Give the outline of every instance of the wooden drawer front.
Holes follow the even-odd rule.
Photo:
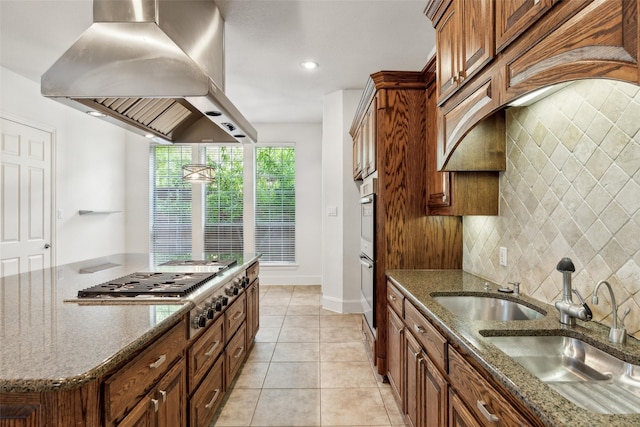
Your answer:
[[[253,283],[258,277],[259,273],[259,263],[255,262],[257,263],[252,264],[246,271],[246,274],[249,279],[249,284]]]
[[[521,414],[507,401],[468,363],[455,351],[455,350],[449,349],[450,381],[452,386],[467,404],[469,409],[484,426],[531,426],[526,418]]]
[[[189,394],[193,392],[213,363],[224,350],[224,317],[220,316],[193,345],[188,351],[189,369]]]
[[[189,401],[190,419],[190,425],[193,427],[208,427],[217,409],[223,400],[225,391],[223,378],[224,372],[224,357],[220,357],[214,365],[205,378],[201,385]]]
[[[403,315],[403,302],[404,298],[402,294],[398,290],[398,289],[389,282],[387,282],[387,299],[388,303],[401,318]]]
[[[405,320],[412,333],[421,344],[435,365],[443,372],[447,373],[447,341],[427,320],[413,305],[408,302],[405,305]]]
[[[186,327],[184,322],[180,322],[106,381],[104,385],[104,403],[106,420],[109,425],[114,421],[119,420],[123,414],[135,406],[139,399],[144,396],[167,371],[174,361],[180,357],[186,345]]]
[[[227,384],[231,384],[247,353],[246,350],[246,328],[244,323],[236,334],[228,344],[225,351],[226,355],[226,360]]]
[[[244,321],[246,317],[246,307],[245,303],[246,293],[242,293],[229,307],[226,311],[224,316],[225,320],[225,338],[227,342],[231,339],[235,332],[238,328]]]

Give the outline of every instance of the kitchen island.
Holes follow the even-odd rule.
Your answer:
[[[103,382],[136,359],[157,344],[159,348],[158,372],[179,359],[188,370],[192,346],[219,323],[222,332],[224,316],[234,306],[240,307],[235,320],[244,322],[227,331],[230,339],[238,329],[245,333],[244,321],[248,316],[246,306],[250,289],[257,295],[257,254],[220,255],[220,259],[237,259],[236,264],[218,274],[186,297],[165,302],[146,300],[119,302],[113,299],[78,301],[78,291],[135,272],[207,272],[207,266],[163,266],[153,254],[120,254],[3,278],[0,292],[0,426],[18,420],[31,420],[18,425],[110,425],[121,421],[123,414],[129,411],[132,402],[126,402],[126,407],[111,419],[103,415],[110,402],[102,401],[101,395],[105,393]],[[207,292],[225,286],[234,276],[245,275],[245,271],[255,272],[254,280],[241,290],[237,300],[221,311],[220,320],[202,331],[190,332],[189,313],[194,309],[196,300]],[[185,374],[186,393],[196,392],[197,384],[190,384]],[[248,333],[241,346],[243,361],[249,337]],[[125,388],[136,388],[131,384],[125,384]],[[149,393],[149,387],[144,387],[144,393]],[[175,360],[167,360],[175,353]],[[257,312],[252,316],[257,322]]]
[[[630,336],[625,346],[608,343],[609,328],[597,323],[579,321],[577,326],[571,328],[560,325],[558,312],[554,307],[523,295],[517,296],[497,292],[498,285],[460,270],[387,270],[389,290],[387,296],[389,308],[407,323],[405,341],[415,341],[413,335],[427,334],[441,338],[443,342],[435,341],[426,342],[424,353],[428,355],[422,363],[429,366],[428,378],[441,377],[439,395],[447,409],[438,413],[450,418],[449,425],[462,421],[484,425],[514,425],[505,421],[508,415],[520,420],[515,425],[556,426],[621,426],[640,425],[640,414],[604,414],[581,408],[529,372],[512,358],[490,343],[489,336],[538,335],[557,335],[579,338],[634,365],[640,364],[640,342]],[[439,295],[482,295],[503,298],[542,310],[545,316],[532,320],[499,321],[495,320],[465,320],[465,316],[455,315],[433,299]],[[473,385],[471,379],[455,382],[461,375],[461,366],[478,375],[487,384]],[[494,407],[498,417],[486,406],[495,395],[486,390],[497,390],[497,400],[502,399],[503,405]],[[415,312],[427,322],[426,326],[415,322]],[[411,379],[407,373],[405,390],[410,390]],[[475,401],[460,403],[466,396],[473,396]],[[431,404],[426,410],[440,410]],[[404,352],[407,358],[416,353]],[[404,398],[415,399],[405,393]],[[470,417],[465,420],[462,411]],[[629,372],[636,377],[638,372]],[[441,347],[433,347],[434,343]]]

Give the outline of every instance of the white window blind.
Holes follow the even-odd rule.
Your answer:
[[[262,253],[261,263],[295,263],[295,148],[290,146],[266,146],[256,148],[255,211],[255,244],[256,252]]]
[[[162,261],[171,259],[176,255],[180,257],[188,258],[192,249],[192,197],[191,184],[182,182],[182,165],[191,163],[192,153],[191,146],[152,146],[150,152],[150,187],[151,245],[152,251],[158,255],[157,260]],[[166,258],[162,254],[166,254]]]
[[[207,146],[205,150],[206,163],[214,168],[216,176],[213,183],[207,185],[205,195],[205,217],[204,244],[205,252],[222,253],[242,253],[244,248],[243,217],[243,190],[244,182],[243,177],[244,153],[242,144],[232,146]]]

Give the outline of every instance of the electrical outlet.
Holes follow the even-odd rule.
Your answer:
[[[501,266],[507,266],[507,248],[505,247],[500,247],[499,254],[499,262]]]

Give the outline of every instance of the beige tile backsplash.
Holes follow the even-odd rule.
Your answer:
[[[625,322],[628,332],[640,339],[640,132],[640,86],[605,80],[585,80],[573,83],[528,107],[510,108],[507,112],[507,170],[500,175],[500,216],[464,217],[464,270],[502,284],[515,281],[521,282],[521,291],[537,299],[551,304],[561,297],[562,277],[555,267],[562,257],[570,257],[577,268],[572,281],[592,308],[595,320],[609,326],[612,320],[609,296],[604,288],[599,291],[599,305],[590,304],[596,282],[605,279],[612,284],[621,315],[626,307],[632,309]],[[507,267],[499,266],[499,247],[506,247],[508,252]]]

